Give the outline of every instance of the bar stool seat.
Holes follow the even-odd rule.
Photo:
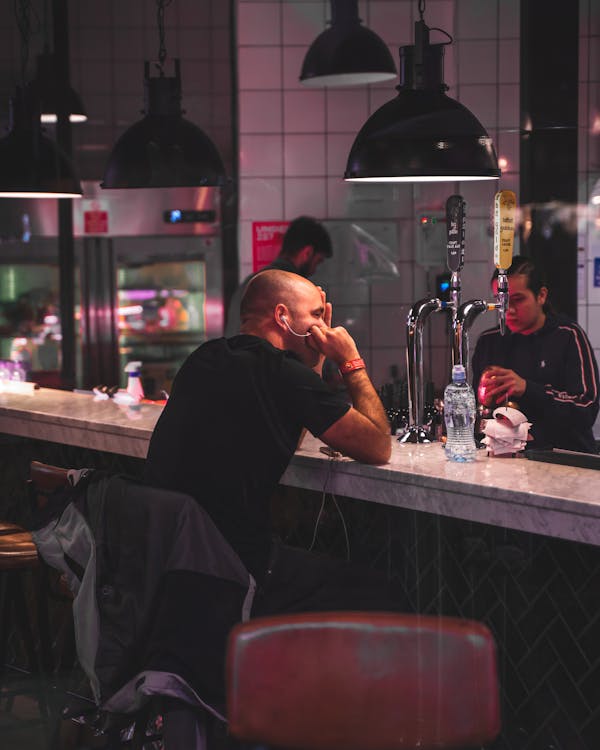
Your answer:
[[[0,573],[10,570],[27,570],[38,567],[39,562],[38,554],[30,532],[22,530],[20,531],[0,534]]]

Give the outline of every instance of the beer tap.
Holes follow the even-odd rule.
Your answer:
[[[422,443],[431,442],[433,438],[427,425],[423,424],[424,420],[423,330],[425,322],[432,313],[450,309],[453,317],[453,328],[460,303],[460,272],[464,263],[465,202],[461,196],[454,195],[449,197],[446,203],[447,243],[447,266],[451,273],[450,301],[443,301],[438,298],[427,298],[417,301],[409,312],[407,320],[407,371],[409,410],[409,419],[408,426],[398,438],[399,442]]]
[[[516,198],[514,191],[504,190],[496,193],[494,207],[494,264],[498,270],[497,291],[497,302],[498,318],[501,336],[505,334],[506,320],[509,299],[507,271],[512,263],[515,224]]]
[[[497,310],[500,333],[504,336],[509,299],[507,270],[512,263],[516,205],[516,197],[514,191],[504,190],[496,193],[494,201],[494,264],[498,270],[497,293],[495,302],[490,302],[480,299],[470,300],[464,303],[458,308],[454,330],[453,351],[453,362],[464,365],[469,379],[470,362],[469,339],[469,331],[473,323],[479,315],[488,311]]]

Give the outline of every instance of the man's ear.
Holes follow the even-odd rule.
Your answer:
[[[278,303],[274,310],[274,320],[276,324],[285,329],[285,324],[284,320],[288,315],[288,310],[286,305],[282,303]]]
[[[548,288],[544,286],[542,286],[537,296],[537,300],[540,305],[544,305],[547,300],[548,294]]]
[[[309,244],[305,246],[296,254],[295,258],[296,266],[298,267],[308,262],[311,258],[314,252],[314,249],[312,245]]]

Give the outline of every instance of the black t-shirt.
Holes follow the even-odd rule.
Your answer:
[[[146,465],[145,479],[150,485],[174,489],[192,495],[201,503],[255,577],[261,578],[267,565],[271,539],[269,499],[295,451],[303,427],[318,437],[351,408],[344,398],[332,391],[318,376],[291,353],[277,349],[261,338],[240,334],[230,339],[221,338],[207,342],[192,353],[176,375],[171,394],[152,435]]]

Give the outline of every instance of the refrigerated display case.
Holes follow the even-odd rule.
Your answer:
[[[122,265],[118,267],[117,278],[119,345],[120,366],[121,372],[129,361],[142,361],[142,383],[146,396],[159,399],[163,392],[169,392],[175,373],[185,358],[207,338],[206,302],[206,268],[203,259],[189,260],[153,262],[132,266]]]

